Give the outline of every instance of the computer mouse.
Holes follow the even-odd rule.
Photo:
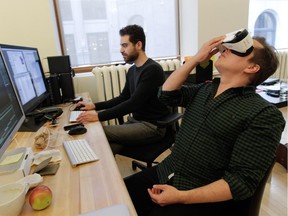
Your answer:
[[[68,134],[71,135],[78,135],[83,134],[87,132],[87,130],[84,126],[78,125],[80,126],[76,126],[69,130]]]
[[[82,107],[85,107],[85,105],[81,105],[83,104],[80,105],[75,107],[73,111],[80,111]]]

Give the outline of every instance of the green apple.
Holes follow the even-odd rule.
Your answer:
[[[46,208],[51,204],[52,200],[52,192],[49,187],[48,187],[44,185],[39,185],[32,190],[29,196],[29,202],[31,207],[35,210],[42,210]]]

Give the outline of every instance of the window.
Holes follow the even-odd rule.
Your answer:
[[[273,13],[269,11],[265,11],[259,15],[256,21],[254,29],[254,36],[258,36],[265,37],[267,42],[272,45],[274,46],[275,44],[276,27],[277,27],[276,19]]]
[[[65,21],[71,21],[73,20],[72,13],[71,5],[69,1],[70,0],[63,0],[59,2],[61,8],[66,8],[66,9],[62,11],[61,16],[62,20]]]
[[[105,0],[82,0],[81,2],[83,18],[85,20],[94,20],[107,19],[106,12]]]
[[[120,41],[119,30],[126,25],[135,24],[141,25],[144,29],[146,36],[146,52],[149,57],[154,58],[162,58],[179,56],[178,23],[178,0],[120,0],[53,0],[58,12],[58,23],[61,27],[61,37],[64,54],[70,56],[71,63],[72,67],[88,65],[107,64],[114,62],[124,62],[120,52]]]
[[[66,49],[66,53],[65,54],[70,56],[70,61],[72,61],[76,63],[76,65],[78,61],[77,61],[76,50],[74,36],[73,34],[66,34],[65,37],[65,41],[67,45],[67,47],[70,47]]]
[[[107,41],[108,36],[107,32],[99,32],[97,33],[91,33],[87,34],[87,39],[89,50],[88,48],[89,57],[88,61],[92,64],[103,63],[111,62],[109,52],[106,51],[109,50],[110,50],[108,40]]]
[[[275,48],[280,49],[288,49],[288,30],[287,25],[288,15],[287,11],[288,5],[288,0],[249,0],[249,10],[248,29],[253,36],[262,36],[266,38],[267,42],[274,46]]]

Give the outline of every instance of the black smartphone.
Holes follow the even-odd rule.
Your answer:
[[[66,131],[71,130],[71,129],[76,127],[79,126],[83,126],[83,127],[85,126],[81,123],[76,123],[78,124],[73,124],[65,126],[64,127],[65,132]]]

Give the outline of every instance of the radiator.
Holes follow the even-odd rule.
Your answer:
[[[131,66],[130,64],[127,64],[123,65],[119,65],[115,66],[115,65],[110,66],[96,67],[92,70],[93,75],[94,74],[96,81],[95,86],[92,88],[96,88],[97,95],[98,101],[94,101],[96,102],[101,101],[105,101],[113,98],[119,95],[123,88],[125,84],[126,80],[126,74],[128,70]],[[170,59],[168,60],[161,60],[157,62],[162,66],[162,67],[164,71],[173,71],[181,66],[180,60],[176,59]],[[110,125],[117,124],[117,121],[113,119],[102,123],[104,124],[102,125]],[[127,116],[123,117],[127,119]]]
[[[93,75],[94,74],[96,81],[95,86],[98,98],[98,101],[94,101],[96,102],[109,100],[119,95],[126,82],[126,74],[128,70],[131,65],[127,64],[126,65],[122,65],[114,66],[116,65],[109,66],[97,67],[92,70]],[[110,124],[109,125],[113,124],[117,124],[116,119],[115,119],[107,121],[101,123],[104,125]]]
[[[278,50],[278,54],[279,62],[280,63],[278,68],[274,75],[273,76],[273,77],[278,78],[287,78],[288,70],[288,49],[280,49],[282,50]]]
[[[181,65],[181,64],[180,60],[176,59],[170,59],[168,60],[163,60],[157,61],[162,67],[164,71],[173,71],[180,67]]]

